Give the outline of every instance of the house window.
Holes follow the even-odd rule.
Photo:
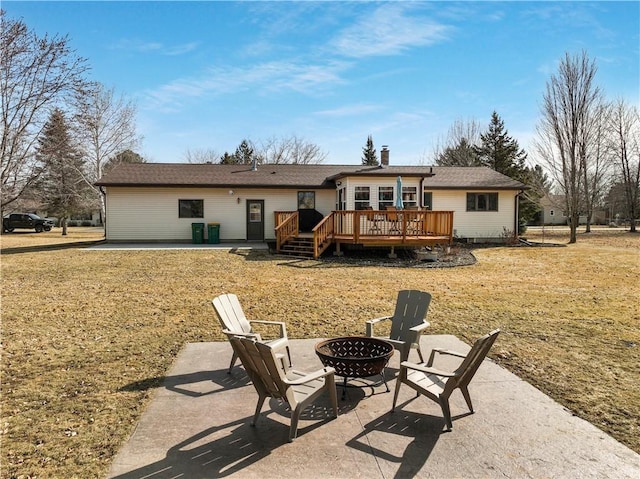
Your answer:
[[[367,186],[355,186],[355,210],[362,210],[368,208],[370,205],[370,188]]]
[[[204,218],[204,207],[203,205],[204,201],[200,199],[198,200],[191,199],[187,200],[179,200],[179,218]]]
[[[262,222],[262,204],[257,202],[252,202],[249,206],[249,222],[254,223],[258,223]]]
[[[467,193],[467,211],[498,211],[498,193]]]
[[[403,205],[405,208],[412,207],[417,207],[417,188],[414,186],[402,186],[402,195]]]
[[[394,189],[395,188],[391,187],[382,186],[378,188],[378,209],[381,210],[385,209],[388,206],[393,206],[394,202]]]
[[[298,191],[298,209],[315,209],[315,191]]]
[[[423,205],[424,209],[431,210],[433,210],[433,205],[432,192],[423,191]]]

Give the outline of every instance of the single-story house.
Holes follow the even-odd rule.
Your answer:
[[[283,222],[295,215],[295,236],[299,232],[311,232],[331,216],[347,212],[355,216],[334,221],[325,236],[324,241],[352,242],[371,245],[380,243],[383,233],[386,237],[401,234],[380,229],[381,235],[376,234],[377,220],[374,215],[396,205],[401,197],[404,216],[403,225],[420,222],[420,230],[424,235],[433,234],[434,226],[426,217],[427,212],[446,212],[450,218],[439,234],[471,240],[498,240],[505,237],[505,232],[517,232],[518,216],[518,196],[526,186],[489,168],[479,167],[396,166],[388,165],[388,151],[383,150],[383,164],[379,166],[314,164],[310,165],[275,164],[249,165],[154,163],[121,164],[97,181],[106,198],[106,241],[190,241],[192,237],[192,223],[218,223],[220,241],[276,241]],[[338,229],[345,234],[356,234],[359,241],[338,239]],[[402,229],[403,241],[407,239],[408,230]]]
[[[544,225],[568,225],[569,219],[566,212],[566,206],[565,195],[557,194],[545,194],[540,200],[541,212],[541,216],[539,224]],[[591,224],[606,224],[607,218],[607,212],[603,210],[594,210]],[[586,215],[581,214],[579,217],[579,224],[587,224],[587,219]]]
[[[565,195],[546,194],[540,199],[541,213],[541,225],[568,225],[568,218],[565,209]]]

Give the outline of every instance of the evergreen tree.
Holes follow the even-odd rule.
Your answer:
[[[220,158],[220,164],[238,164],[238,161],[235,155],[225,152]]]
[[[129,149],[127,149],[109,158],[105,163],[103,169],[106,172],[112,170],[116,166],[123,163],[146,163],[146,160],[139,154]]]
[[[254,158],[254,149],[250,143],[250,142],[245,139],[243,139],[239,146],[236,149],[234,154],[239,164],[251,164]]]
[[[520,148],[517,141],[509,136],[504,127],[504,123],[500,118],[498,114],[494,110],[489,127],[486,133],[480,135],[481,141],[481,146],[473,147],[480,160],[481,164],[512,178],[521,181],[527,176],[527,168],[525,162],[527,156],[524,150]]]
[[[464,167],[477,166],[481,166],[480,161],[473,145],[467,140],[469,139],[462,137],[457,145],[447,147],[436,157],[436,165],[441,166],[460,166]]]
[[[520,148],[517,141],[509,136],[499,115],[494,111],[487,131],[480,135],[481,145],[473,148],[481,164],[523,183],[530,187],[521,198],[519,210],[521,226],[533,218],[540,209],[539,200],[543,193],[539,187],[540,179],[540,171],[529,169],[526,164],[527,153]]]
[[[367,139],[366,145],[363,149],[362,165],[377,166],[379,165],[377,154],[373,144],[372,136],[370,134]]]
[[[82,211],[89,195],[89,188],[85,181],[83,172],[84,162],[78,147],[74,144],[70,135],[70,128],[61,110],[55,108],[49,118],[38,141],[37,154],[40,160],[44,162],[46,170],[42,177],[41,189],[45,206],[49,214],[53,214],[61,218],[62,235],[67,235],[67,221],[71,215]]]
[[[252,164],[254,158],[259,160],[259,156],[255,152],[254,148],[251,142],[245,139],[243,139],[232,155],[226,152],[221,156],[220,163],[223,164]]]

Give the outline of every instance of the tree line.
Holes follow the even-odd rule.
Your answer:
[[[247,139],[243,139],[233,152],[226,152],[219,154],[216,150],[209,148],[187,150],[184,155],[184,160],[189,163],[236,164],[317,164],[322,163],[328,155],[317,144],[295,135],[286,137],[278,137],[274,136],[262,141],[257,142]]]
[[[595,210],[607,207],[611,219],[618,217],[628,220],[632,232],[636,232],[636,221],[640,215],[640,116],[638,108],[623,99],[608,100],[595,80],[597,65],[584,51],[575,55],[566,53],[557,70],[547,82],[534,144],[535,166],[527,166],[528,155],[508,133],[500,116],[494,110],[488,129],[483,132],[477,121],[457,120],[450,128],[443,145],[437,145],[433,155],[435,164],[441,166],[487,166],[527,185],[529,189],[524,192],[521,203],[520,219],[524,222],[533,219],[540,209],[539,199],[544,195],[554,193],[561,197],[570,228],[570,243],[576,242],[580,216],[586,216],[586,231],[590,232]]]
[[[141,139],[136,132],[135,119],[136,107],[134,103],[98,82],[88,79],[89,63],[72,49],[66,36],[39,36],[22,21],[9,18],[4,11],[0,10],[0,91],[2,136],[0,142],[0,214],[10,208],[41,209],[59,217],[65,234],[68,218],[73,214],[104,209],[103,196],[94,185],[106,169],[122,161],[144,161],[132,151],[139,143]]]

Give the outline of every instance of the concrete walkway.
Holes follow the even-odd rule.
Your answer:
[[[387,393],[383,385],[367,380],[353,382],[346,399],[340,400],[341,386],[338,392],[340,416],[329,420],[329,402],[325,397],[306,410],[299,424],[298,437],[292,444],[288,442],[290,414],[286,407],[275,400],[267,401],[256,427],[249,426],[258,397],[240,365],[230,375],[226,373],[231,355],[230,344],[221,342],[187,344],[168,373],[163,388],[158,390],[131,437],[114,460],[108,477],[121,479],[198,478],[234,477],[243,478],[539,478],[587,478],[636,479],[640,477],[640,456],[587,422],[576,417],[541,392],[491,361],[485,361],[469,387],[476,413],[469,415],[461,394],[457,390],[451,398],[453,430],[446,433],[439,405],[423,397],[417,398],[410,388],[402,387],[397,412],[390,413],[395,379],[388,381],[392,392]],[[320,340],[290,340],[295,370],[311,371],[321,367],[313,346]],[[455,337],[424,335],[421,348],[427,353],[435,345],[464,352],[470,348]],[[399,362],[396,352],[387,369],[388,378],[397,374]],[[436,364],[442,368],[453,365],[446,360]],[[418,359],[414,350],[410,359]]]
[[[268,250],[268,244],[264,242],[223,242],[215,244],[211,244],[205,243],[201,244],[183,243],[113,243],[104,242],[95,245],[85,250],[177,250],[200,250],[204,251],[211,250],[227,250],[231,251],[242,250]]]

